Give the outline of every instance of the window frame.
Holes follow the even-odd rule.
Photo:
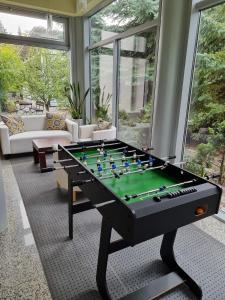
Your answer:
[[[55,14],[51,14],[54,21],[59,22],[64,24],[64,41],[58,41],[53,39],[49,39],[30,37],[15,35],[10,34],[0,33],[0,43],[6,43],[20,45],[36,46],[37,47],[47,48],[59,50],[70,50],[69,35],[69,18]],[[48,14],[47,12],[45,13],[39,11],[21,8],[21,7],[0,5],[0,12],[11,14],[14,14],[20,16],[38,18],[45,19]]]
[[[108,44],[113,43],[113,65],[112,104],[112,122],[114,126],[118,127],[119,100],[119,71],[120,49],[120,40],[143,32],[154,30],[156,31],[156,37],[155,60],[155,72],[153,85],[152,106],[154,108],[156,79],[157,71],[158,53],[160,33],[161,15],[162,0],[159,0],[159,8],[158,17],[151,21],[147,21],[140,25],[130,28],[123,32],[118,33],[111,37],[100,41],[94,44],[90,45],[91,27],[91,22],[90,18],[102,9],[111,4],[115,0],[106,0],[104,5],[102,5],[98,8],[91,14],[86,15],[86,22],[88,22],[88,27],[89,31],[85,32],[89,37],[89,45],[87,46],[88,58],[85,62],[89,64],[89,70],[88,83],[92,84],[91,83],[91,71],[90,56],[91,50],[95,49],[99,47],[103,47]],[[91,96],[90,98],[89,109],[90,115],[88,116],[91,121],[92,119],[92,109]],[[151,144],[151,134],[153,126],[149,124],[150,136],[149,147]],[[152,109],[151,118],[153,124],[153,116],[154,111]]]
[[[186,141],[188,128],[188,122],[191,105],[192,96],[194,80],[194,75],[196,67],[196,63],[198,46],[199,36],[200,30],[201,12],[205,10],[221,4],[225,3],[225,0],[193,0],[193,6],[190,25],[189,39],[188,42],[186,60],[184,75],[184,81],[182,91],[181,104],[181,114],[179,122],[176,144],[176,153],[177,161],[183,161],[184,158]]]

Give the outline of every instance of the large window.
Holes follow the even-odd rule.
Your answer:
[[[124,32],[126,30],[154,19],[158,16],[159,4],[159,0],[116,0],[111,4],[106,7],[90,18],[91,24],[91,44],[98,42],[114,35],[120,32]]]
[[[156,41],[158,26],[159,0],[116,0],[90,18],[90,71],[92,119],[96,122],[99,117],[111,121],[117,128],[118,137],[123,140],[138,147],[146,146],[150,144],[151,121],[152,109],[152,98],[154,87],[155,59]]]
[[[69,52],[65,51],[48,49],[21,45],[0,44],[0,106],[4,112],[8,113],[29,114],[33,114],[42,112],[45,110],[60,109],[67,110],[67,104],[68,102],[65,95],[65,87],[68,87],[70,74],[69,69]]]
[[[92,121],[95,122],[100,118],[102,119],[112,121],[112,92],[113,70],[113,44],[111,44],[106,46],[94,49],[90,52],[91,62],[91,87],[92,109]]]
[[[225,187],[225,29],[225,21],[224,17],[225,7],[225,3],[201,12],[201,19],[198,46],[194,76],[190,111],[188,121],[188,126],[185,149],[185,156],[188,162],[187,168],[196,173],[202,176],[215,174],[219,175],[217,181]]]
[[[152,98],[154,78],[155,54],[155,41],[156,33],[154,29],[153,31],[138,34],[121,40],[120,47],[119,87],[119,103],[118,126],[119,138],[135,146],[141,147],[149,144],[150,138],[150,130],[152,106]]]
[[[68,18],[41,12],[36,12],[25,10],[18,8],[9,8],[5,6],[0,6],[0,41],[7,43],[15,43],[20,44],[33,45],[41,47],[58,49],[65,50],[69,50]]]

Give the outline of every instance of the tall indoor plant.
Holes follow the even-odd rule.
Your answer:
[[[107,121],[108,119],[108,110],[110,105],[111,97],[112,99],[112,94],[105,94],[105,85],[104,87],[101,91],[101,89],[99,86],[95,91],[96,95],[95,100],[95,102],[96,116],[98,120],[99,118]]]
[[[90,88],[88,88],[84,94],[84,96],[81,95],[80,86],[79,82],[77,83],[73,83],[68,86],[70,87],[65,87],[65,92],[68,99],[69,107],[72,119],[79,123],[81,125],[82,123],[83,111],[86,99],[88,94],[90,90]]]

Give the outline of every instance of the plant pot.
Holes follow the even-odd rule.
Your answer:
[[[79,126],[83,125],[83,119],[72,119],[72,121],[76,122]]]

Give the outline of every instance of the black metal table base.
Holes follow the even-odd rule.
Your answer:
[[[163,262],[168,266],[171,271],[172,272],[152,282],[148,286],[141,289],[120,299],[127,300],[146,300],[155,299],[165,294],[173,289],[178,286],[184,283],[190,288],[197,298],[201,299],[202,295],[202,290],[197,284],[178,264],[175,258],[173,248],[177,230],[164,234],[160,252]],[[108,221],[103,217],[101,231],[100,243],[98,259],[97,272],[96,279],[99,292],[103,300],[110,300],[111,298],[107,287],[106,274],[107,270],[107,266],[109,254],[120,250],[129,246],[122,240],[110,242],[111,238],[112,227]]]

